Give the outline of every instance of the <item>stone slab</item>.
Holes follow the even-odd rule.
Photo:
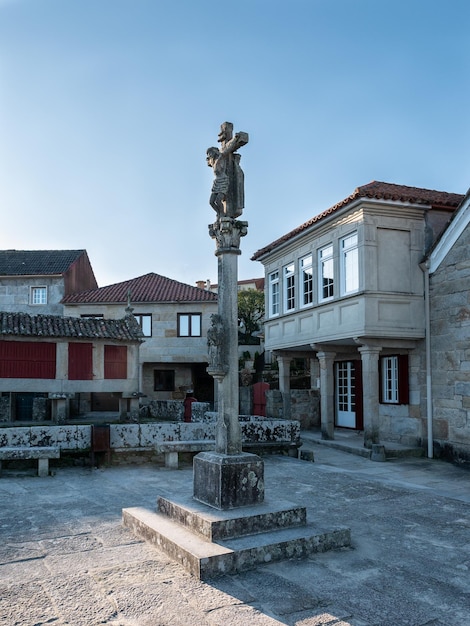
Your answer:
[[[306,525],[307,516],[305,507],[295,506],[291,503],[277,501],[273,503],[266,502],[241,509],[233,509],[226,511],[215,510],[197,501],[190,496],[184,497],[180,497],[168,499],[160,496],[157,501],[157,507],[158,511],[182,525],[211,541],[215,541],[263,532],[269,530]]]
[[[264,500],[264,464],[261,458],[256,455],[248,453],[242,453],[234,455],[221,454],[214,452],[201,452],[193,458],[194,476],[193,494],[195,499],[203,503],[221,510],[229,509],[257,504]]]
[[[0,448],[0,460],[38,459],[60,458],[60,449],[57,447],[27,447],[4,447]]]
[[[192,575],[201,580],[228,574],[232,574],[251,569],[259,565],[294,558],[305,558],[314,553],[351,546],[350,529],[344,528],[329,530],[322,528],[316,528],[311,524],[268,532],[216,542],[212,542],[193,532],[167,517],[140,507],[123,509],[122,513],[124,525],[129,528],[137,535],[145,539],[160,549],[171,558],[177,561]]]

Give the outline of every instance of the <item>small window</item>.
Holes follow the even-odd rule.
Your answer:
[[[47,287],[31,287],[30,302],[33,305],[43,305],[47,304]]]
[[[359,274],[358,251],[358,238],[357,233],[354,233],[341,240],[341,272],[342,278],[341,291],[343,295],[356,292],[359,288]]]
[[[313,303],[313,274],[312,255],[309,255],[300,260],[301,302],[301,306],[306,306]]]
[[[178,337],[201,337],[201,313],[191,313],[189,314],[178,314]]]
[[[284,303],[285,311],[292,311],[295,307],[295,265],[296,264],[292,263],[284,268]]]
[[[152,337],[152,314],[134,314],[135,318],[139,324],[145,337]]]
[[[175,387],[175,370],[154,370],[154,391],[174,391]]]
[[[272,317],[279,315],[279,271],[275,271],[269,275],[269,295],[268,293],[269,301],[269,316]]]
[[[319,299],[323,301],[333,298],[334,293],[334,268],[333,249],[333,245],[329,245],[319,251]]]
[[[408,363],[408,355],[382,356],[380,360],[381,365],[380,370],[380,402],[384,404],[409,404],[409,398]]]
[[[85,319],[103,319],[105,315],[101,314],[82,314],[81,313],[80,318]]]

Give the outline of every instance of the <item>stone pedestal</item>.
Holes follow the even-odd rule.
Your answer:
[[[259,504],[264,501],[264,463],[261,458],[254,454],[244,453],[227,455],[214,452],[202,452],[193,459],[194,473],[193,497],[200,502],[221,510],[225,510]]]

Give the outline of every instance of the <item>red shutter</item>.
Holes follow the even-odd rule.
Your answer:
[[[0,378],[22,378],[45,379],[56,379],[56,343],[32,342],[0,341]]]
[[[398,400],[399,404],[409,404],[409,376],[408,355],[398,355]]]
[[[122,346],[104,345],[104,379],[127,379],[127,346]]]
[[[92,343],[68,343],[68,380],[93,380],[93,370],[92,366],[93,356],[93,347]]]

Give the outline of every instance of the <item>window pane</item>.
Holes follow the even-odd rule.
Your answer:
[[[302,292],[302,305],[304,306],[312,303],[313,299],[313,277],[312,256],[310,255],[301,260],[301,270]]]
[[[269,315],[274,316],[279,314],[279,272],[277,271],[270,274],[269,279]]]
[[[295,267],[294,262],[284,268],[284,283],[285,305],[286,312],[295,308]]]
[[[148,337],[152,336],[152,318],[151,314],[135,314],[134,316],[141,328],[144,336]]]
[[[154,391],[174,391],[175,371],[173,370],[154,370]]]
[[[333,297],[334,293],[334,271],[333,250],[333,246],[331,245],[319,251],[320,263],[320,298],[323,300]]]
[[[196,315],[191,315],[191,336],[200,336],[201,334],[201,318],[199,314],[194,314]]]
[[[382,357],[382,401],[385,403],[398,403],[398,356]]]
[[[183,337],[187,337],[192,336],[197,337],[201,336],[201,314],[197,313],[197,314],[178,314],[178,336]]]
[[[48,303],[47,302],[47,288],[45,287],[38,287],[36,288],[32,288],[32,298],[31,300],[32,304],[36,305],[40,305]]]
[[[343,239],[341,243],[343,256],[342,260],[343,282],[342,289],[344,293],[351,293],[357,291],[359,287],[359,275],[358,252],[358,240],[357,233],[353,233],[353,234]]]
[[[182,336],[189,336],[189,316],[187,315],[180,315],[179,318],[179,335]]]

